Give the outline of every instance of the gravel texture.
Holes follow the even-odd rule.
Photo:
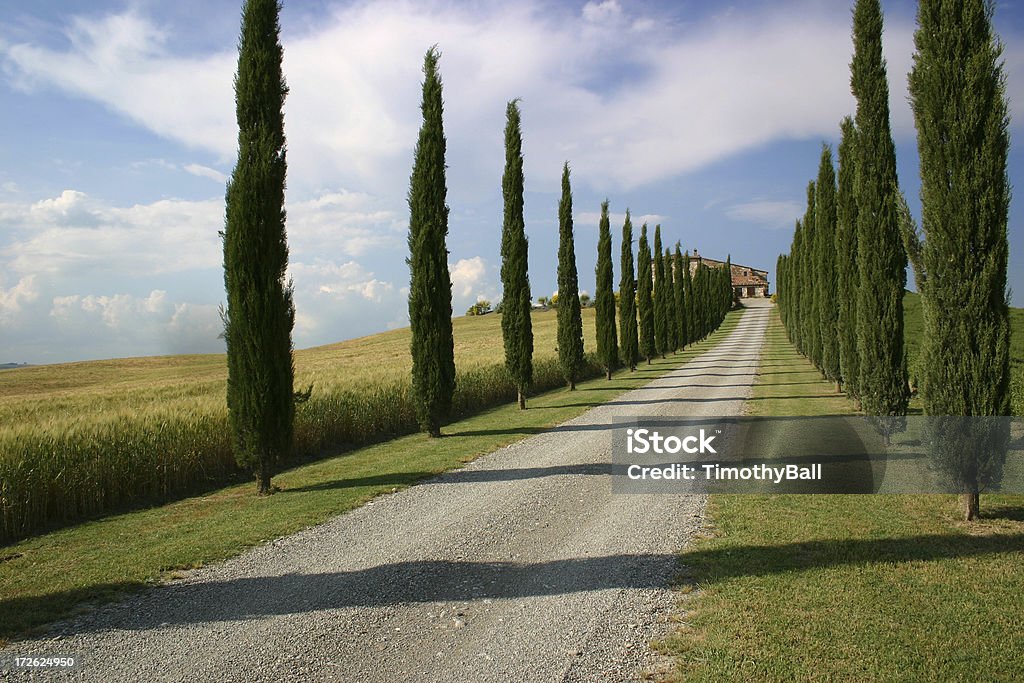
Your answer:
[[[376,501],[315,527],[253,549],[236,558],[56,625],[46,637],[14,643],[0,653],[1,660],[16,654],[78,654],[85,663],[67,679],[98,681],[438,681],[627,681],[665,665],[648,645],[667,633],[676,598],[667,586],[678,570],[677,554],[701,525],[705,498],[671,494],[611,495],[609,475],[612,418],[618,416],[739,415],[754,379],[769,308],[749,307],[732,335],[713,350],[661,378],[550,430],[480,458],[463,468]],[[51,669],[44,679],[60,680]]]

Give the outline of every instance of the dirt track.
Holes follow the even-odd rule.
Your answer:
[[[705,499],[678,495],[612,495],[608,476],[612,418],[633,415],[739,415],[755,374],[769,307],[749,307],[732,335],[715,349],[662,378],[553,429],[483,457],[467,466],[216,566],[57,626],[51,636],[13,645],[0,653],[77,654],[85,658],[75,680],[128,681],[635,681],[641,670],[658,664],[647,644],[667,630],[664,620],[674,601],[666,586],[677,569],[676,554],[699,526]]]

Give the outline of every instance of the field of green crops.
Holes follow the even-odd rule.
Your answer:
[[[196,355],[109,360],[3,370],[0,385],[0,545],[43,529],[135,505],[157,503],[207,489],[240,476],[232,457],[225,402],[226,367],[224,355]],[[410,370],[409,329],[404,329],[295,352],[296,388],[314,385],[311,399],[296,410],[295,458],[308,458],[417,429],[408,395]],[[516,398],[504,370],[500,317],[492,315],[454,319],[458,385],[453,406],[457,417]],[[536,390],[550,389],[562,383],[555,356],[556,312],[534,313]],[[594,309],[583,309],[586,351],[593,351]],[[587,370],[597,375],[596,365]]]

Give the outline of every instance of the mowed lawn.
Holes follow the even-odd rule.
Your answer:
[[[1024,671],[1024,495],[982,495],[982,520],[963,523],[955,496],[917,495],[720,495],[710,497],[708,533],[682,554],[680,627],[661,646],[675,657],[674,681],[920,681],[924,680],[1019,681]],[[750,413],[757,415],[852,414],[856,408],[790,346],[777,314],[773,313]]]

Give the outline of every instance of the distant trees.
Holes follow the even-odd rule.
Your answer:
[[[663,359],[666,353],[672,350],[670,346],[670,321],[668,315],[668,297],[670,290],[666,285],[666,272],[661,239],[661,225],[657,224],[655,230],[653,257],[654,278],[653,292],[655,342],[656,351]]]
[[[491,302],[482,298],[469,307],[466,312],[466,316],[478,316],[493,312],[495,310],[492,306]]]
[[[608,200],[601,203],[601,215],[599,223],[598,253],[595,274],[596,278],[595,307],[597,351],[598,360],[605,369],[607,379],[611,380],[613,371],[618,367],[619,353],[616,330],[616,304],[613,290],[612,241],[608,211]]]
[[[697,304],[694,295],[689,250],[684,253],[683,263],[684,261],[684,311],[687,331],[686,344],[691,344],[698,340],[697,322],[698,318],[696,308]]]
[[[857,347],[860,374],[858,388],[862,408],[870,415],[905,416],[909,396],[903,336],[903,294],[906,282],[906,256],[900,235],[897,211],[897,183],[895,153],[891,135],[885,62],[882,56],[882,16],[878,0],[856,0],[853,23],[854,55],[851,65],[851,85],[857,104],[855,121],[857,133],[856,187],[859,284],[857,291]]]
[[[683,349],[688,344],[688,317],[685,305],[685,276],[688,271],[688,267],[684,262],[681,252],[681,245],[677,240],[673,262],[675,271],[673,282],[673,294],[676,324],[676,339],[678,348]]]
[[[285,281],[288,259],[284,202],[286,163],[283,105],[288,90],[282,72],[283,49],[280,42],[279,3],[275,0],[247,0],[243,8],[235,89],[238,136],[238,159],[226,188],[226,219],[223,233],[224,271],[227,306],[222,312],[227,353],[227,404],[236,460],[240,466],[255,474],[259,495],[271,494],[271,478],[276,464],[289,455],[292,445],[295,403],[291,334],[295,316],[292,285]]]
[[[505,137],[505,168],[502,180],[504,211],[501,250],[502,263],[501,274],[503,293],[501,321],[506,367],[517,389],[517,398],[520,409],[526,409],[526,392],[533,380],[532,370],[533,337],[531,315],[531,297],[528,273],[528,241],[525,234],[524,211],[524,184],[521,123],[518,99],[507,103]]]
[[[643,223],[639,241],[637,258],[638,262],[637,307],[639,322],[639,354],[646,359],[649,364],[657,352],[655,336],[655,331],[652,272],[652,256],[647,237],[647,224]]]
[[[584,358],[581,311],[579,298],[578,277],[574,248],[572,205],[569,167],[567,161],[563,168],[561,184],[562,192],[559,204],[559,244],[557,273],[559,301],[557,312],[557,334],[559,359],[563,374],[571,390],[575,390],[584,365]]]
[[[619,312],[621,353],[623,362],[631,371],[635,371],[637,362],[640,357],[639,352],[636,301],[636,283],[632,247],[632,226],[629,209],[627,208],[622,233],[620,263]]]
[[[917,129],[920,160],[923,244],[913,228],[903,228],[915,268],[917,286],[923,297],[924,324],[923,359],[920,389],[925,411],[930,416],[1000,416],[1009,414],[1009,325],[1007,295],[1007,226],[1010,191],[1006,172],[1009,143],[1006,85],[1001,59],[1002,46],[992,32],[992,4],[979,0],[920,3],[914,60],[908,83]],[[933,419],[930,442],[940,469],[961,488],[964,519],[971,520],[979,515],[979,488],[1001,470],[1010,433],[1002,422]],[[974,437],[966,453],[961,443],[969,429]]]
[[[679,348],[678,333],[679,318],[677,312],[675,294],[675,285],[678,275],[674,275],[674,267],[672,254],[670,249],[666,247],[663,259],[665,276],[665,300],[667,324],[667,351],[674,352]]]
[[[411,325],[412,391],[419,425],[432,437],[440,437],[441,424],[449,415],[456,382],[452,325],[451,283],[447,260],[448,207],[446,203],[445,154],[446,143],[443,128],[442,86],[437,67],[439,54],[434,47],[425,54],[422,105],[423,119],[417,143],[408,199],[410,210],[410,225],[408,238],[410,274],[409,312]]]

